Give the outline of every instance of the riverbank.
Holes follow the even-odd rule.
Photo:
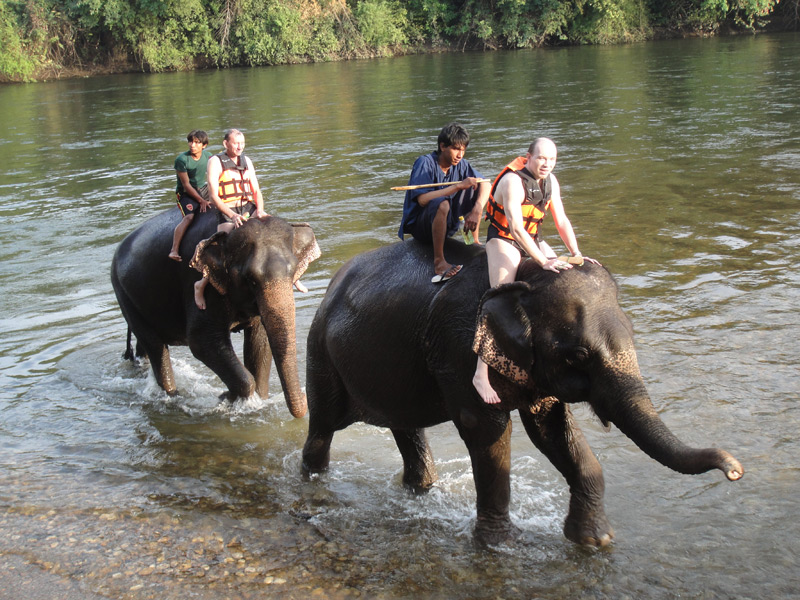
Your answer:
[[[626,0],[580,1],[547,4],[531,0],[501,4],[488,0],[420,2],[402,3],[396,0],[193,0],[177,4],[101,3],[93,8],[88,3],[63,0],[8,0],[0,4],[0,82],[31,82],[132,72],[163,72],[327,62],[428,53],[525,49],[585,45],[612,45],[672,38],[706,37],[797,29],[800,0],[743,0],[730,10],[727,3],[687,0],[664,7],[657,3]]]
[[[131,73],[154,72],[136,62],[116,59],[105,64],[61,66],[57,65],[49,65],[38,70],[24,82],[33,83]],[[457,48],[439,45],[412,48],[396,49],[391,52],[375,52],[354,57],[350,56],[329,57],[324,60],[316,60],[299,57],[281,64],[306,64],[318,62],[335,62],[355,60],[366,60],[418,54],[433,54],[471,52],[495,52],[505,48],[486,48],[481,50]],[[757,32],[745,32],[727,27],[724,31],[713,32],[700,30],[671,30],[663,29],[654,31],[652,37],[613,44],[618,45],[648,41],[660,41],[678,39],[688,39],[750,35],[755,35]],[[205,61],[193,66],[180,69],[170,69],[166,71],[188,71],[221,70],[251,66],[280,66],[278,65],[244,65],[214,66]],[[23,83],[22,80],[4,79],[0,74],[0,83]],[[565,47],[567,44],[542,46],[546,48]]]

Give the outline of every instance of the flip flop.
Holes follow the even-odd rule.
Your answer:
[[[450,279],[460,272],[462,265],[454,265],[444,273],[440,274],[436,274],[432,277],[431,282],[435,284],[444,282]]]

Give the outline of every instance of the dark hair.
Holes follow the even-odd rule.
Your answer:
[[[465,148],[469,145],[470,138],[469,134],[465,128],[458,122],[452,122],[442,128],[437,141],[437,149],[441,149],[443,143],[445,147],[462,146]]]
[[[192,130],[187,136],[187,141],[191,143],[195,139],[204,145],[208,145],[209,138],[206,132],[198,129],[199,130]]]

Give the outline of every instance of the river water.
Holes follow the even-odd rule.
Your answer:
[[[429,598],[798,598],[800,538],[799,442],[800,280],[796,266],[800,247],[800,34],[764,36],[495,53],[416,56],[371,61],[154,75],[136,74],[0,87],[0,158],[6,166],[0,188],[0,507],[0,597],[21,597],[15,586],[29,582],[27,598]],[[518,540],[486,549],[473,545],[474,492],[468,455],[451,423],[428,430],[441,481],[426,497],[412,497],[400,487],[401,461],[389,431],[357,424],[334,437],[331,472],[308,482],[300,476],[300,455],[308,420],[292,420],[273,381],[271,396],[220,405],[221,382],[181,347],[172,351],[180,394],[170,399],[156,387],[146,365],[123,361],[126,329],[109,282],[109,263],[117,243],[145,218],[172,207],[173,161],[191,128],[206,129],[217,152],[226,126],[242,128],[271,213],[312,224],[323,253],[303,278],[310,291],[296,297],[301,374],[308,328],[332,274],[352,255],[395,241],[403,195],[388,188],[405,183],[414,157],[434,149],[437,132],[448,120],[461,120],[473,134],[466,158],[490,178],[536,136],[549,135],[559,146],[558,177],[583,253],[600,259],[618,278],[622,305],[634,323],[641,367],[654,403],[671,430],[692,446],[722,446],[742,461],[747,474],[731,484],[718,471],[693,477],[678,475],[649,459],[615,428],[606,433],[584,408],[575,414],[606,471],[606,509],[618,537],[602,552],[578,548],[560,534],[569,496],[562,478],[531,444],[516,418],[512,452],[512,519],[521,530]],[[551,223],[544,236],[557,243]]]

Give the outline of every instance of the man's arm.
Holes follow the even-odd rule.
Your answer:
[[[477,178],[469,177],[459,182],[443,188],[438,188],[424,193],[417,196],[416,200],[420,206],[425,206],[430,202],[438,198],[455,195],[458,191],[470,188],[474,188],[478,186],[489,185],[487,184],[477,184]],[[488,199],[488,187],[486,195]]]
[[[183,188],[184,192],[200,204],[200,211],[204,212],[209,204],[195,188],[191,184],[189,180],[188,173],[185,171],[176,171],[178,179],[179,179]]]
[[[465,217],[465,230],[474,232],[473,236],[476,242],[479,242],[477,237],[479,228],[479,224],[489,197],[491,186],[489,182],[478,183],[478,194],[473,208],[469,214]]]
[[[528,255],[540,265],[545,266],[547,259],[540,249],[535,241],[525,228],[521,206],[525,198],[525,191],[521,180],[516,177],[505,176],[501,179],[497,186],[496,197],[500,199],[508,222],[508,226],[512,237]]]
[[[550,209],[555,226],[561,238],[573,256],[581,256],[575,234],[570,221],[565,212],[560,192],[560,186],[555,176],[551,175],[552,192],[550,204]]]
[[[217,156],[214,156],[209,159],[207,166],[207,180],[210,202],[214,204],[217,209],[224,214],[228,215],[233,212],[225,207],[225,203],[220,199],[218,194],[219,190],[219,180],[222,170],[221,162]]]
[[[437,183],[437,175],[436,171],[439,167],[435,160],[429,155],[424,155],[417,158],[412,168],[409,180],[408,185],[422,185],[432,183]],[[425,189],[409,191],[411,201],[415,202],[422,208],[432,201],[444,197],[456,194],[460,190],[475,186],[474,182],[470,183],[463,183],[432,189]]]
[[[264,205],[263,198],[257,178],[253,164],[249,157],[245,156],[247,163],[248,170],[250,174],[250,180],[253,196],[253,200],[256,206],[256,218],[262,218],[268,216],[264,209]]]

